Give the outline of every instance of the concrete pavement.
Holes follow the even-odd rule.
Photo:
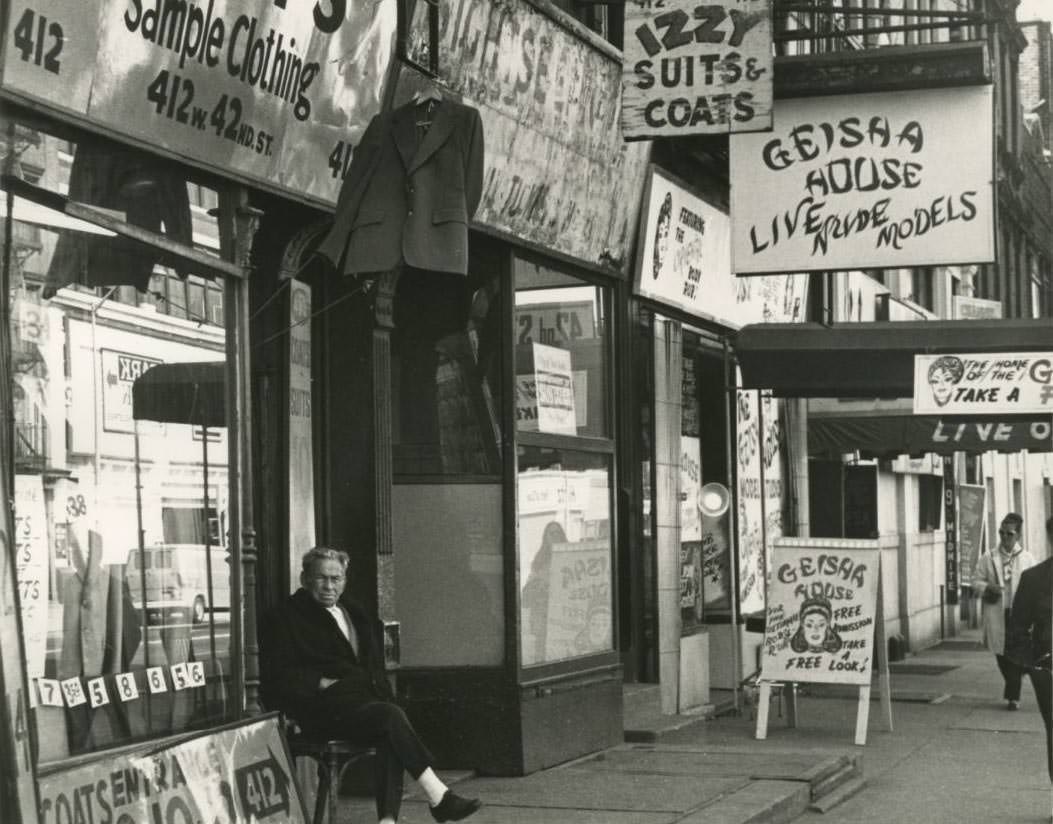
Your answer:
[[[805,686],[799,698],[799,727],[789,729],[773,703],[767,740],[757,742],[748,708],[739,716],[677,719],[655,734],[653,743],[626,744],[522,778],[489,778],[460,773],[444,774],[461,794],[480,797],[486,806],[470,820],[475,824],[733,824],[800,822],[967,824],[974,822],[1049,822],[1052,797],[1044,763],[1044,738],[1030,685],[1025,679],[1023,704],[1019,712],[1008,712],[1001,698],[1001,681],[993,657],[980,648],[973,632],[893,665],[893,732],[883,731],[875,692],[866,747],[854,746],[855,693],[826,686]],[[410,781],[401,822],[431,822],[425,802]],[[343,798],[344,823],[376,821],[370,799]],[[832,807],[825,814],[814,810],[818,798]]]

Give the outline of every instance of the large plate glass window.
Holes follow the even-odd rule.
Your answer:
[[[209,209],[217,203],[215,190],[187,179],[182,168],[113,142],[50,132],[9,120],[2,135],[4,191],[0,191],[0,214],[10,306],[11,384],[14,412],[15,516],[22,629],[42,763],[162,735],[213,726],[236,717],[231,687],[230,568],[227,544],[228,446],[222,408],[205,402],[222,398],[226,373],[221,281],[178,254],[162,254],[154,245],[134,242],[62,208],[64,197],[213,257],[219,255],[219,231]],[[186,377],[154,381],[144,415],[134,400],[136,386],[160,366],[184,363]]]
[[[547,664],[613,650],[612,539],[613,440],[610,413],[611,359],[610,290],[545,265],[517,258],[514,269],[515,287],[514,348],[517,442],[517,497],[521,659],[523,666]]]

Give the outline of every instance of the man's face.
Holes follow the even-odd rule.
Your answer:
[[[999,539],[1001,547],[1008,551],[1012,549],[1017,542],[1018,536],[1018,528],[1016,524],[1012,522],[1003,522],[999,528]]]
[[[315,562],[309,571],[305,571],[301,576],[301,582],[303,586],[317,603],[327,608],[335,605],[344,590],[346,581],[343,566],[336,560],[321,560]]]

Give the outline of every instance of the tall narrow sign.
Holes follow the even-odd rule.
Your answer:
[[[625,4],[625,33],[622,106],[622,130],[626,140],[649,138],[769,130],[772,124],[772,49],[770,0],[720,0],[699,5],[695,0],[631,0]]]

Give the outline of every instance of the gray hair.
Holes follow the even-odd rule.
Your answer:
[[[316,562],[327,561],[337,561],[345,572],[349,562],[349,556],[345,551],[329,547],[321,546],[315,546],[305,552],[302,561],[302,573],[307,574],[311,571],[313,566]]]

